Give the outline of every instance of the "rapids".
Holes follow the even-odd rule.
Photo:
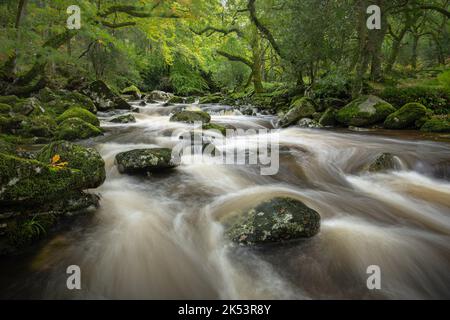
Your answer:
[[[183,157],[181,166],[169,173],[147,177],[120,175],[113,162],[117,153],[138,148],[173,147],[172,132],[185,129],[187,125],[169,121],[169,114],[184,107],[180,105],[165,107],[161,104],[148,104],[135,114],[137,123],[114,124],[107,121],[113,114],[101,114],[102,124],[106,131],[104,136],[85,142],[98,150],[106,161],[107,178],[103,186],[93,191],[101,195],[101,207],[91,216],[81,219],[69,229],[62,230],[36,248],[21,255],[0,260],[1,298],[159,299],[325,299],[329,298],[358,299],[406,299],[450,298],[450,144],[446,143],[382,133],[302,129],[293,127],[278,131],[281,148],[280,169],[275,176],[262,176],[256,165],[224,165],[211,162],[199,163]],[[286,245],[252,249],[232,246],[223,235],[222,219],[232,212],[276,195],[295,197],[320,213],[322,218],[321,232],[314,238]],[[212,122],[244,129],[272,129],[276,118],[269,116],[245,116],[227,106],[207,106],[191,105],[190,108],[202,108],[212,114]],[[385,173],[364,173],[361,169],[385,151],[398,155],[399,171]],[[73,264],[81,266],[82,290],[69,291],[66,287],[66,268]],[[366,286],[367,267],[371,265],[380,265],[382,290],[369,291]],[[253,140],[255,136],[235,137],[235,145],[239,148],[239,139]]]

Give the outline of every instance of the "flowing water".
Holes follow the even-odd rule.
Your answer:
[[[278,131],[281,147],[279,172],[272,176],[262,176],[257,165],[227,165],[210,162],[197,162],[183,158],[180,166],[169,173],[150,176],[131,176],[119,174],[113,160],[117,153],[138,148],[173,147],[172,132],[188,128],[185,124],[169,122],[169,114],[185,106],[166,107],[150,103],[135,114],[138,122],[130,124],[108,124],[108,114],[103,115],[106,135],[88,142],[101,153],[106,162],[107,180],[95,192],[101,195],[101,206],[92,216],[59,233],[29,253],[1,261],[1,296],[9,298],[170,299],[392,299],[450,298],[450,143],[411,139],[411,135],[392,137],[385,134],[287,128]],[[299,199],[322,215],[321,232],[313,238],[280,246],[276,245],[262,248],[233,247],[224,236],[223,219],[231,214],[274,196],[289,196]],[[274,117],[266,116],[251,117],[242,115],[227,106],[203,106],[212,116],[213,122],[243,129],[273,129]],[[384,173],[368,173],[362,169],[385,151],[397,155],[398,170]],[[82,290],[69,291],[66,287],[66,267],[77,264],[81,268]],[[381,290],[370,291],[367,287],[367,267],[377,264],[381,270]],[[241,139],[252,141],[255,136],[234,137],[234,145],[239,147]]]

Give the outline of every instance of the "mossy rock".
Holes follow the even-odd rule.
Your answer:
[[[395,108],[387,102],[375,96],[370,95],[368,96],[363,96],[353,101],[337,112],[336,119],[339,123],[346,125],[351,126],[361,127],[373,125],[384,121],[389,115],[395,112]]]
[[[274,243],[278,243],[312,237],[318,233],[320,229],[320,215],[314,210],[310,208],[300,201],[290,198],[282,197],[278,197],[262,203],[238,216],[228,227],[226,233],[231,240],[241,245],[254,245]]]
[[[56,126],[56,121],[52,117],[44,115],[33,117],[28,117],[22,122],[20,130],[17,132],[21,135],[27,137],[44,137],[49,138],[53,137]]]
[[[202,127],[203,130],[214,130],[219,132],[223,135],[224,135],[225,137],[227,128],[224,126],[218,124],[208,123],[209,124],[204,124]]]
[[[213,94],[211,95],[205,96],[200,98],[199,103],[202,104],[209,104],[220,103],[224,97],[222,94]]]
[[[172,97],[166,102],[170,104],[175,103],[175,104],[184,103],[185,101],[186,100],[182,97],[178,96],[174,96]]]
[[[2,103],[0,103],[0,114],[10,114],[12,111],[12,107],[10,105]]]
[[[156,90],[154,90],[147,95],[146,99],[148,103],[153,103],[157,101],[163,101],[165,102],[169,100],[173,97],[173,94],[167,92]]]
[[[96,188],[103,184],[106,176],[105,169],[105,162],[97,151],[92,148],[88,148],[72,143],[65,141],[57,141],[43,147],[36,155],[37,160],[47,164],[51,164],[53,159],[56,155],[59,156],[59,162],[67,163],[67,167],[81,171],[83,182],[83,188]]]
[[[0,115],[0,133],[16,133],[21,127],[23,122],[27,119],[25,116],[19,115],[15,115],[11,116],[7,115]]]
[[[73,141],[74,140],[86,139],[92,137],[98,136],[103,134],[101,129],[79,118],[70,118],[65,120],[61,123],[57,127],[55,135],[57,139]]]
[[[47,87],[41,89],[38,94],[38,97],[41,102],[45,103],[58,99],[59,97],[53,90]]]
[[[321,125],[316,121],[312,119],[308,118],[304,118],[300,120],[299,121],[297,124],[300,128],[311,128],[309,129],[318,128],[322,128],[322,125]]]
[[[22,101],[24,101],[23,100],[14,95],[9,95],[7,96],[0,96],[0,103],[9,104],[7,105],[13,106],[18,103]]]
[[[124,115],[120,115],[115,117],[110,120],[110,122],[115,123],[120,123],[124,124],[128,123],[132,123],[136,122],[134,115],[130,114],[126,114]]]
[[[171,116],[170,121],[175,122],[181,122],[188,123],[201,122],[205,124],[210,123],[211,119],[211,117],[208,113],[201,111],[180,111],[182,112],[178,112]]]
[[[156,172],[176,167],[176,165],[172,159],[172,150],[165,148],[155,148],[153,149],[138,149],[120,153],[116,155],[115,160],[120,173],[135,174],[146,174],[150,172]]]
[[[32,97],[21,101],[17,103],[13,106],[13,112],[19,114],[26,115],[24,116],[37,115],[41,115],[45,113],[45,109],[41,103],[37,98]]]
[[[408,103],[401,108],[395,112],[388,116],[384,123],[384,127],[388,129],[403,129],[418,128],[425,123],[427,118],[428,120],[431,116],[432,112],[423,105],[419,103]]]
[[[79,106],[82,108],[87,110],[92,113],[97,113],[97,109],[93,101],[87,96],[78,92],[69,92],[63,95],[62,94],[62,99],[70,104]]]
[[[66,110],[72,107],[77,106],[87,110],[95,114],[97,112],[97,108],[91,99],[87,96],[78,92],[73,91],[73,92],[62,90],[56,92],[46,87],[46,88],[40,90],[38,96],[40,101],[50,108],[55,109],[55,114],[61,114]]]
[[[137,86],[133,85],[130,86],[122,90],[122,94],[128,95],[132,95],[135,99],[141,99],[142,94],[140,90]]]
[[[28,206],[35,204],[40,204],[53,199],[62,197],[68,190],[76,190],[83,187],[83,183],[81,171],[68,168],[59,168],[34,160],[25,159],[10,155],[0,154],[0,202],[5,205],[18,204],[22,204]]]
[[[421,131],[426,132],[446,133],[450,133],[450,122],[448,117],[444,118],[438,118],[436,117],[425,122],[421,128]]]
[[[122,98],[115,93],[101,80],[97,80],[88,85],[87,87],[82,90],[82,93],[90,97],[95,104],[98,110],[103,111],[107,111],[117,109],[131,109],[131,105],[129,104]]]
[[[368,165],[367,170],[370,172],[379,172],[399,169],[399,162],[397,158],[393,155],[389,153],[383,153],[375,159],[372,163]]]
[[[335,126],[337,121],[336,120],[336,110],[333,108],[328,108],[321,116],[319,119],[319,124],[325,127]]]
[[[313,102],[309,98],[303,97],[299,97],[295,99],[291,105],[289,110],[280,120],[278,124],[281,127],[285,128],[295,124],[303,118],[308,118],[313,116],[316,111]]]
[[[67,119],[72,118],[79,118],[95,126],[99,126],[100,122],[96,116],[87,110],[80,107],[74,107],[69,109],[62,114],[57,118],[57,122],[60,123]]]

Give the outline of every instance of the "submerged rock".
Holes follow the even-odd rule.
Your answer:
[[[400,168],[399,161],[399,159],[393,155],[389,153],[383,153],[373,162],[368,166],[367,170],[370,172],[379,172],[391,170],[395,170]]]
[[[201,111],[179,111],[181,112],[177,112],[171,116],[170,121],[176,122],[193,123],[195,122],[210,123],[211,119],[211,117],[208,113]]]
[[[384,123],[384,127],[388,129],[398,129],[419,128],[429,119],[432,112],[420,103],[408,103],[401,108],[397,111],[388,116]]]
[[[313,116],[316,111],[313,104],[311,100],[305,97],[298,98],[291,104],[290,109],[279,121],[278,126],[285,128],[286,127],[293,125],[303,118],[308,118]]]
[[[395,112],[395,108],[387,102],[373,95],[363,96],[355,100],[337,112],[336,118],[339,123],[349,126],[362,127],[371,125],[382,122],[391,114]]]
[[[118,169],[120,173],[137,174],[144,174],[173,168],[177,166],[172,159],[172,150],[165,148],[155,148],[153,149],[138,149],[117,154],[115,158]]]
[[[226,233],[231,240],[242,245],[249,245],[275,243],[312,237],[318,233],[320,228],[320,215],[314,210],[308,207],[300,201],[290,198],[274,198],[261,204],[239,216],[227,230]]]
[[[131,105],[126,102],[125,100],[115,93],[101,80],[98,80],[93,82],[83,89],[83,93],[90,97],[94,102],[99,111],[107,111],[115,109],[131,109]]]
[[[57,139],[64,140],[69,140],[69,141],[85,139],[97,136],[104,134],[101,129],[79,118],[69,118],[60,123],[56,129],[55,135]]]
[[[136,122],[134,115],[130,114],[126,114],[124,115],[120,115],[115,117],[110,120],[110,122],[117,123],[121,123],[123,124],[128,123],[132,123]]]

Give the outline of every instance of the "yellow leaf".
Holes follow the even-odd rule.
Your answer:
[[[53,165],[54,164],[55,164],[60,161],[60,156],[57,154],[53,156],[51,161]]]

